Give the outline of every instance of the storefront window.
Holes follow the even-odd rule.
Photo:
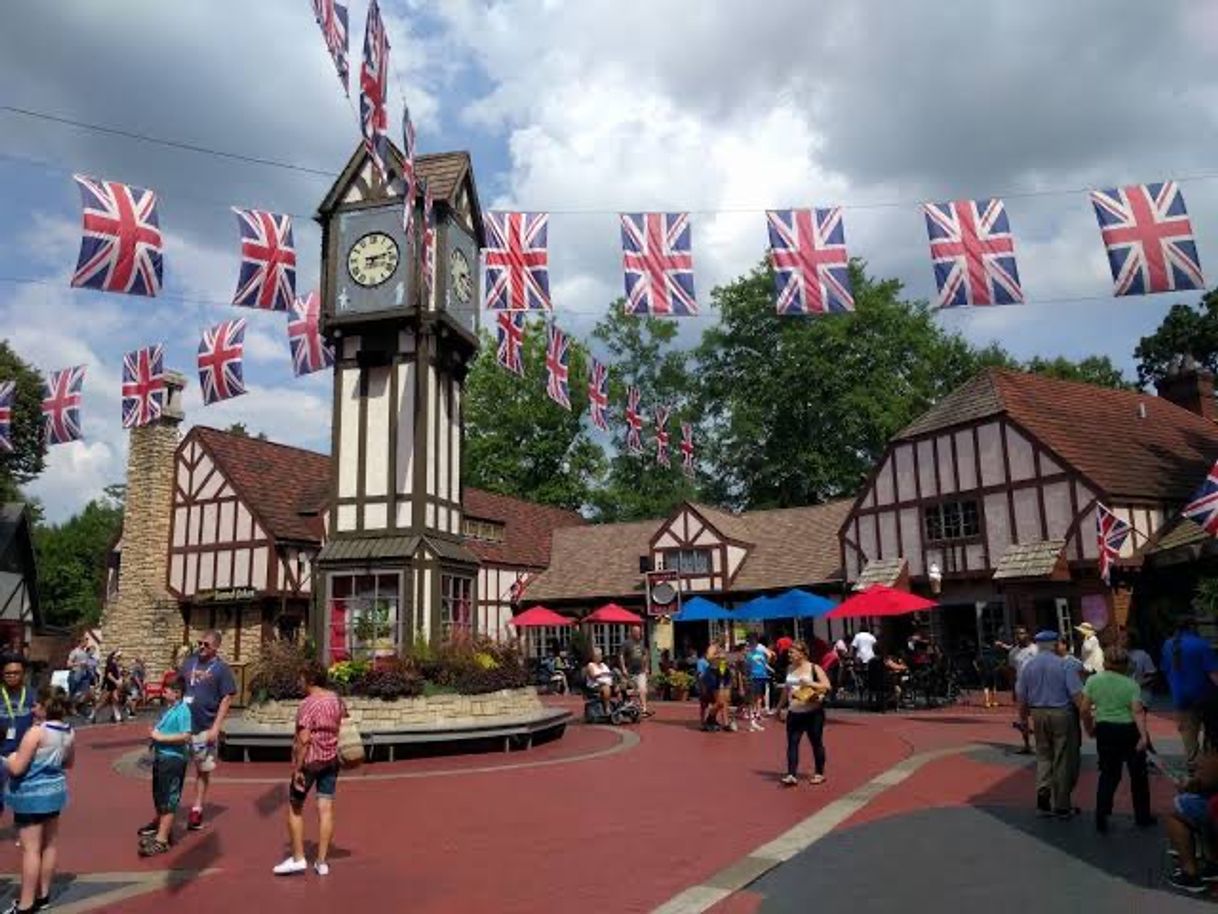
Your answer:
[[[379,656],[389,656],[399,652],[403,643],[403,628],[400,610],[400,573],[386,573],[347,575],[339,574],[330,575],[330,652],[332,661],[347,659],[368,659]]]
[[[473,581],[470,577],[455,575],[441,575],[441,634],[446,641],[456,637],[472,637],[472,605]]]
[[[545,626],[525,629],[525,650],[529,658],[536,660],[551,656],[553,647],[557,645],[560,651],[568,650],[573,626]]]
[[[592,629],[592,639],[594,647],[600,648],[604,655],[605,662],[612,664],[612,659],[618,655],[625,640],[627,626],[619,624],[593,624]]]

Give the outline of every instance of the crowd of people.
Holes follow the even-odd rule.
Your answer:
[[[1159,820],[1152,810],[1149,773],[1153,765],[1176,784],[1177,794],[1165,817],[1165,831],[1178,864],[1168,876],[1171,886],[1198,895],[1218,880],[1218,860],[1213,856],[1218,818],[1218,658],[1209,642],[1198,634],[1195,618],[1184,618],[1162,648],[1161,666],[1184,747],[1185,770],[1177,772],[1154,752],[1147,715],[1154,699],[1151,686],[1158,671],[1150,654],[1125,633],[1113,644],[1102,647],[1097,632],[1088,622],[1075,627],[1082,640],[1077,655],[1070,651],[1069,640],[1048,629],[1032,635],[1019,628],[1009,649],[1011,667],[1017,672],[1014,689],[1025,748],[1034,743],[1036,759],[1036,808],[1042,816],[1068,820],[1081,812],[1073,802],[1081,768],[1081,748],[1084,735],[1094,740],[1098,765],[1094,825],[1101,835],[1109,831],[1116,793],[1127,772],[1136,827],[1157,827]]]

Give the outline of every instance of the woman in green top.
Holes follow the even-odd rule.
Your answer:
[[[1100,771],[1096,802],[1096,829],[1101,832],[1107,831],[1107,821],[1112,812],[1114,796],[1121,780],[1123,766],[1129,767],[1132,799],[1137,824],[1142,827],[1152,826],[1156,821],[1151,814],[1146,750],[1149,742],[1139,684],[1128,675],[1129,659],[1124,647],[1110,646],[1104,652],[1104,669],[1088,678],[1084,686],[1083,716],[1088,735],[1095,737]]]

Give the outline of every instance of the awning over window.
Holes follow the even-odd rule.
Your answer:
[[[997,581],[1039,579],[1054,580],[1067,579],[1069,575],[1063,553],[1066,540],[1053,539],[1011,545],[1004,551],[996,566],[993,579]]]

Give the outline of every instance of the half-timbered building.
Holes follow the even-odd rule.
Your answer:
[[[36,630],[41,625],[38,598],[35,555],[32,539],[32,528],[28,508],[22,503],[0,504],[0,646],[22,645],[30,642]]]
[[[1218,429],[1213,420],[1212,388],[1198,396],[1206,377],[1173,378],[1161,386],[1161,395],[1113,390],[1004,369],[989,369],[950,394],[893,438],[856,498],[839,531],[845,577],[853,584],[906,580],[914,589],[937,593],[946,610],[934,619],[959,639],[987,638],[996,629],[1018,622],[1037,627],[1066,628],[1085,618],[1099,627],[1114,619],[1123,624],[1128,608],[1128,590],[1113,590],[1099,579],[1096,505],[1103,504],[1132,527],[1119,563],[1131,565],[1194,490],[1218,454]]]

